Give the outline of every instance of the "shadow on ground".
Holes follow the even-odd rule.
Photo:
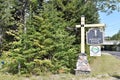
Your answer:
[[[113,77],[119,79],[120,79],[120,76],[116,75],[112,76]]]

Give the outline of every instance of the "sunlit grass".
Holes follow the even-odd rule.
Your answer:
[[[112,80],[110,79],[112,76],[116,77],[120,77],[120,60],[110,55],[103,55],[100,57],[96,57],[90,64],[92,70],[90,74],[86,75],[83,75],[77,76],[73,74],[56,74],[52,75],[54,74],[38,75],[40,76],[29,75],[29,77],[25,77],[25,75],[10,75],[9,73],[5,74],[4,72],[4,74],[0,73],[0,80],[83,80],[87,78],[87,80],[91,79],[92,80],[104,80],[102,79],[107,80]],[[104,77],[98,77],[98,75],[105,75],[103,74],[107,74],[110,75],[106,77],[108,78]]]
[[[113,75],[116,74],[119,76],[120,76],[120,60],[116,58],[111,55],[102,55],[101,57],[97,57],[90,65],[91,65],[92,72],[91,73],[92,75],[105,74]]]
[[[4,74],[0,73],[0,80],[24,80],[26,78],[20,77],[19,77],[16,75]]]

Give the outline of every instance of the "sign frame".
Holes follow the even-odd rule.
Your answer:
[[[104,41],[104,31],[102,29],[98,28],[90,28],[86,33],[86,43],[89,45],[102,45]],[[89,43],[89,39],[92,39],[93,37],[92,38],[88,38],[88,33],[89,35],[90,31],[95,30],[97,30],[95,31],[99,30],[102,34],[102,37],[98,37],[94,38],[93,41],[95,39],[98,41],[102,40],[102,42],[94,43],[95,42],[91,43],[93,42]],[[98,38],[101,40],[96,39]],[[97,33],[97,32],[96,31],[96,33]]]

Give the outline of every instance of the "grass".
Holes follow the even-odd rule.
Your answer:
[[[116,57],[114,57],[110,55],[103,55],[100,57],[96,57],[92,62],[91,64],[90,62],[91,70],[92,68],[91,74],[82,76],[81,74],[81,76],[77,76],[70,74],[60,74],[52,75],[48,74],[44,76],[33,76],[33,75],[30,77],[24,77],[22,74],[21,76],[17,75],[4,74],[0,73],[0,80],[84,80],[84,79],[86,80],[85,78],[89,78],[87,80],[93,80],[97,80],[98,76],[99,75],[103,75],[101,76],[100,76],[98,80],[113,80],[109,78],[111,78],[111,76],[118,78],[120,78],[120,60],[115,58]],[[105,73],[106,74],[110,75],[106,78],[105,75],[106,77]]]
[[[90,65],[91,65],[92,72],[90,73],[93,75],[103,74],[116,75],[120,76],[120,60],[116,58],[111,55],[102,55],[101,57],[97,57]]]
[[[0,80],[25,80],[25,78],[21,77],[16,76],[18,75],[14,75],[4,74],[0,73]]]

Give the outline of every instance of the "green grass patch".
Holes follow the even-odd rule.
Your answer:
[[[42,75],[38,76],[30,75],[26,77],[27,76],[21,75],[10,75],[9,73],[5,74],[4,72],[4,74],[0,73],[0,80],[82,80],[87,78],[88,80],[92,79],[90,80],[97,80],[99,77],[99,80],[112,80],[111,77],[113,77],[120,78],[120,60],[110,55],[102,55],[102,56],[94,58],[92,62],[90,63],[91,69],[92,69],[91,74],[87,75],[84,75],[76,76],[72,74],[54,74],[56,75],[50,74]],[[107,76],[103,74],[107,74],[110,76],[105,77],[103,76]]]
[[[91,72],[92,75],[104,74],[108,74],[112,76],[113,75],[115,75],[120,76],[120,60],[111,55],[102,55],[101,57],[97,57],[91,62],[93,63],[90,63],[92,71]]]
[[[25,80],[27,78],[16,76],[18,75],[13,75],[0,73],[0,80]]]

